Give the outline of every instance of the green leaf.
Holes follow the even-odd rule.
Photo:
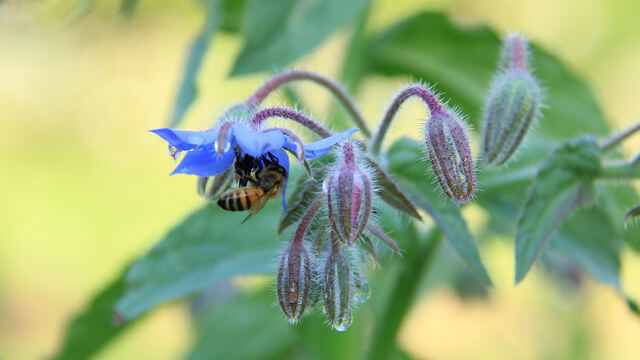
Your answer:
[[[197,320],[197,340],[187,359],[281,359],[288,358],[295,341],[295,333],[296,327],[288,323],[282,315],[279,308],[270,306],[274,301],[275,294],[269,290],[242,294],[231,301],[211,309],[207,314]]]
[[[138,5],[139,1],[140,0],[122,0],[120,4],[119,13],[124,16],[132,16],[135,11]]]
[[[407,75],[437,84],[437,90],[445,92],[444,97],[451,100],[451,104],[460,106],[463,112],[471,116],[470,121],[474,128],[480,128],[484,101],[491,77],[497,70],[500,42],[499,37],[485,26],[461,27],[453,25],[442,13],[422,13],[402,21],[374,38],[370,47],[369,58],[371,62],[369,71],[387,75]],[[606,124],[593,96],[584,82],[567,69],[563,64],[550,54],[532,46],[531,56],[535,74],[544,84],[547,108],[543,111],[543,119],[539,123],[537,132],[557,139],[575,136],[579,134],[588,133],[602,135],[608,132]]]
[[[482,263],[472,236],[461,214],[458,206],[444,197],[432,183],[427,175],[426,162],[422,160],[420,144],[406,138],[402,138],[392,145],[388,153],[389,170],[401,178],[400,184],[402,188],[410,194],[414,194],[412,199],[415,204],[429,214],[442,230],[448,239],[474,275],[479,280],[486,285],[491,285],[491,281]]]
[[[610,285],[617,289],[620,289],[620,252],[624,241],[620,229],[616,229],[612,222],[608,213],[599,206],[591,206],[580,209],[564,221],[556,233],[551,237],[548,250],[561,252],[574,260],[597,280]]]
[[[257,215],[241,226],[240,222],[246,214],[235,214],[221,210],[214,204],[208,205],[194,213],[168,233],[149,253],[138,260],[132,265],[126,276],[126,291],[116,304],[116,310],[123,319],[130,320],[144,313],[158,304],[194,293],[213,283],[239,275],[260,274],[272,273],[275,266],[273,262],[281,245],[277,238],[276,231],[281,205],[271,202]]]
[[[350,1],[334,0],[288,0],[270,1],[250,0],[247,5],[243,26],[244,46],[236,61],[231,75],[239,75],[280,68],[290,63],[314,48],[339,27],[353,22],[367,4],[369,0],[354,0]]]
[[[125,290],[124,272],[114,280],[96,295],[89,306],[72,319],[67,328],[61,348],[53,359],[64,359],[68,360],[77,359],[86,359],[92,356],[131,326],[133,322],[126,323],[120,326],[115,326],[113,317],[114,313],[113,311],[116,300],[122,296]]]
[[[581,137],[569,141],[557,148],[544,163],[537,173],[533,186],[519,218],[516,233],[516,272],[515,279],[516,285],[523,279],[542,250],[553,232],[561,223],[563,219],[582,203],[582,190],[584,185],[592,180],[600,170],[600,152],[595,137]]]
[[[414,205],[402,191],[393,181],[387,173],[370,157],[363,158],[370,167],[373,178],[376,179],[376,183],[379,187],[376,192],[379,197],[389,205],[400,211],[421,221],[422,219]]]
[[[201,30],[196,36],[191,44],[185,64],[183,78],[177,94],[172,114],[169,121],[169,125],[173,127],[179,125],[188,109],[195,100],[198,95],[198,90],[196,82],[198,74],[210,45],[211,39],[220,25],[222,11],[218,0],[213,0],[208,2],[206,19]]]

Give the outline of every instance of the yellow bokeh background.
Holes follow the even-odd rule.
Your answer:
[[[128,262],[148,249],[169,227],[203,202],[195,193],[194,180],[186,176],[167,177],[172,165],[162,142],[144,131],[162,126],[168,117],[182,72],[186,48],[204,20],[197,1],[143,1],[131,20],[116,16],[118,1],[96,1],[94,11],[80,17],[74,1],[8,1],[0,2],[0,192],[0,359],[37,359],[53,354],[61,341],[67,320],[86,305],[87,301]],[[639,359],[640,320],[629,312],[620,297],[608,287],[589,282],[580,297],[570,295],[536,271],[520,286],[512,287],[513,265],[511,242],[494,242],[481,252],[497,285],[489,301],[462,302],[447,290],[438,290],[417,302],[399,336],[400,345],[418,359]],[[499,31],[520,30],[558,57],[589,82],[612,127],[624,127],[640,117],[640,4],[634,0],[492,0],[486,1],[464,0],[410,1],[384,0],[374,3],[370,30],[374,32],[422,9],[441,9],[461,24],[487,23]],[[226,77],[241,44],[236,37],[222,34],[215,38],[200,75],[201,95],[188,113],[184,127],[203,128],[231,104],[242,100],[266,78],[262,75],[230,79]],[[194,337],[182,304],[172,304],[160,308],[97,356],[104,359],[173,359],[185,353]],[[341,31],[296,65],[336,77],[349,32]],[[409,79],[370,78],[358,99],[368,119],[378,119],[398,86]],[[624,256],[623,281],[627,293],[640,299],[640,257],[627,251]],[[299,86],[313,114],[321,118],[328,113],[329,97],[313,86]],[[395,124],[391,136],[411,133],[412,124]],[[640,150],[638,136],[626,144],[628,153]]]

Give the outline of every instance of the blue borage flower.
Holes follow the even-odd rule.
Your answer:
[[[170,175],[179,174],[197,175],[203,177],[207,177],[222,173],[230,167],[236,161],[247,162],[247,156],[257,166],[264,166],[266,161],[275,161],[287,171],[287,181],[289,170],[289,160],[286,150],[294,152],[299,158],[310,159],[318,158],[328,152],[333,145],[345,139],[359,129],[353,128],[321,139],[307,144],[302,144],[298,137],[289,130],[281,128],[273,128],[264,130],[248,128],[244,123],[229,121],[220,127],[203,131],[194,131],[165,128],[155,129],[150,131],[165,140],[175,151],[186,152],[182,160]],[[283,201],[283,208],[286,212],[285,203],[286,182],[282,193]]]

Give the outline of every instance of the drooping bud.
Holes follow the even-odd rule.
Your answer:
[[[297,322],[304,314],[308,304],[310,296],[312,284],[312,268],[311,260],[304,245],[304,239],[308,229],[321,206],[324,198],[320,196],[311,204],[301,219],[297,227],[290,244],[283,252],[280,262],[277,277],[276,289],[279,303],[284,313],[291,322]]]
[[[471,154],[467,132],[458,114],[443,109],[443,112],[432,113],[425,127],[425,137],[429,158],[438,183],[446,195],[456,202],[461,204],[469,202],[474,196],[476,189],[475,165]]]
[[[312,279],[311,274],[311,262],[308,254],[302,242],[292,242],[284,251],[280,261],[277,277],[276,290],[277,288],[278,301],[284,313],[291,322],[296,322],[303,316],[309,300]]]
[[[504,41],[499,71],[492,82],[485,112],[484,156],[485,163],[492,166],[501,165],[508,161],[521,143],[532,124],[540,114],[542,99],[542,93],[537,81],[528,70],[526,40],[520,35],[508,35]]]
[[[323,310],[333,328],[339,331],[345,331],[351,326],[353,319],[351,311],[353,287],[352,271],[348,257],[345,256],[341,253],[339,240],[332,233],[332,249],[326,263],[324,275],[324,306]]]
[[[340,239],[350,247],[365,229],[371,213],[371,207],[372,187],[370,178],[358,163],[356,157],[356,151],[352,143],[347,142],[342,146],[341,157],[341,162],[336,169],[325,181],[323,185],[323,190],[327,194],[329,219],[332,228]]]

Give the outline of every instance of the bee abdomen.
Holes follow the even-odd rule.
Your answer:
[[[259,188],[247,188],[243,189],[239,189],[229,192],[225,194],[218,200],[217,204],[222,208],[229,211],[245,211],[250,209],[252,204],[255,203],[264,192]]]

